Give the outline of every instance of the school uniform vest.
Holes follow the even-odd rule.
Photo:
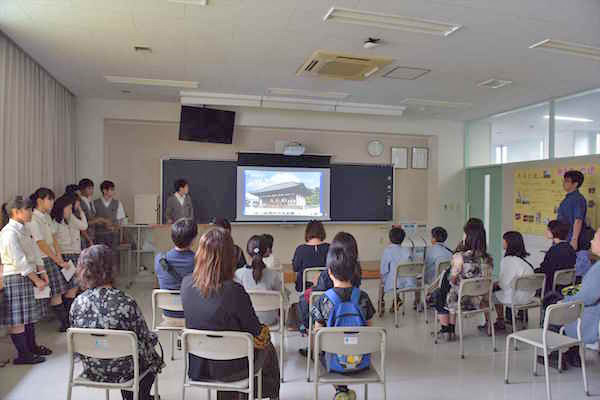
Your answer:
[[[117,221],[117,215],[119,204],[119,200],[112,199],[107,208],[101,198],[94,201],[94,206],[96,210],[95,216],[98,218],[105,218],[109,220],[114,223],[118,222]],[[107,231],[102,227],[98,226],[96,229],[96,233],[103,233]]]
[[[188,195],[185,196],[183,206],[179,201],[174,193],[167,200],[166,214],[167,218],[171,218],[174,222],[181,218],[194,218],[194,213],[193,204],[190,196]]]
[[[85,201],[82,200],[80,203],[82,211],[84,212],[88,221],[97,216],[94,209],[92,209],[91,204],[93,203],[90,203],[90,205]]]

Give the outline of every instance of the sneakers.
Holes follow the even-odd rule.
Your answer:
[[[15,365],[30,365],[37,364],[41,363],[45,361],[45,358],[38,355],[32,353],[28,353],[28,354],[22,357],[15,358],[13,361],[14,366]]]
[[[345,390],[336,390],[336,393],[334,397],[334,400],[356,400],[356,395],[355,391],[347,389]]]
[[[52,350],[42,345],[38,346],[31,352],[35,355],[42,356],[48,356],[52,354]]]

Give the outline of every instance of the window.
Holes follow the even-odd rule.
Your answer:
[[[598,143],[600,128],[600,90],[596,90],[556,100],[555,104],[555,153],[556,157],[563,157],[580,156],[600,153],[600,147]]]
[[[495,159],[497,164],[499,164],[506,163],[508,159],[508,147],[505,145],[498,145],[500,146],[496,146],[496,157]]]

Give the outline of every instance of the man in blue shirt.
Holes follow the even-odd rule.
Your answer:
[[[437,266],[442,262],[450,262],[453,253],[451,249],[444,245],[448,235],[446,230],[442,227],[434,227],[431,231],[431,245],[426,249],[425,258],[425,283],[430,284],[437,278],[436,271]]]
[[[194,259],[195,255],[191,248],[192,244],[198,233],[197,226],[193,219],[185,218],[181,218],[174,223],[171,228],[171,236],[175,246],[174,248],[165,253],[158,253],[155,259],[155,269],[159,283],[160,289],[175,290],[180,290],[182,278],[193,272],[195,265]],[[184,319],[183,312],[170,311],[164,310],[164,316],[173,319]]]
[[[561,202],[557,212],[557,219],[570,225],[568,240],[577,253],[576,272],[577,276],[583,276],[591,266],[589,258],[588,251],[579,249],[579,238],[584,228],[587,210],[587,202],[585,198],[579,191],[579,189],[583,183],[584,179],[584,175],[579,171],[571,170],[564,173],[563,184],[563,188],[567,193],[564,200]]]

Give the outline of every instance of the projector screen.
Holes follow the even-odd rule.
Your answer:
[[[326,168],[257,167],[256,167],[237,167],[237,221],[293,221],[330,220],[330,170]]]

